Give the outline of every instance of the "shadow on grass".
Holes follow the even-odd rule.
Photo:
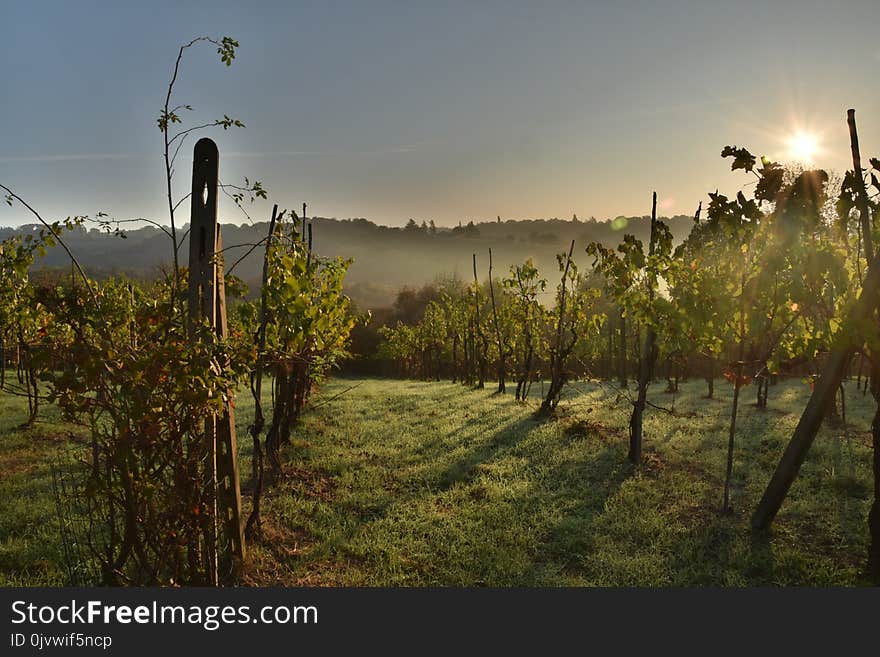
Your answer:
[[[852,546],[845,546],[848,537],[856,537],[864,532],[864,521],[856,505],[847,503],[846,491],[835,492],[836,501],[847,510],[835,516],[836,526],[829,527],[826,519],[790,512],[786,518],[778,518],[768,530],[753,530],[749,524],[752,508],[743,508],[730,515],[723,515],[715,509],[695,519],[691,529],[681,534],[672,547],[667,563],[674,586],[820,586],[839,585],[845,578],[851,578],[861,565],[842,558],[843,554],[852,552]],[[837,543],[828,540],[829,536],[838,536]]]
[[[663,437],[678,427],[662,422],[653,427],[654,460],[636,475],[626,459],[626,431],[613,414],[601,413],[605,400],[591,400],[587,411],[572,403],[573,411],[547,424],[535,420],[527,407],[506,403],[489,391],[469,391],[458,385],[416,384],[387,388],[387,403],[374,393],[364,409],[328,418],[328,438],[336,447],[318,441],[298,454],[342,479],[336,500],[288,506],[282,517],[299,534],[311,533],[315,550],[290,558],[286,581],[364,585],[614,585],[741,586],[852,582],[852,559],[843,563],[859,544],[853,537],[864,533],[864,504],[852,494],[863,475],[851,485],[838,474],[839,485],[818,471],[804,474],[810,486],[775,534],[752,533],[748,525],[748,513],[778,458],[777,418],[744,408],[738,436],[733,486],[739,513],[728,517],[719,515],[728,413],[703,417],[672,446]],[[834,465],[841,470],[850,458],[845,445],[835,447]],[[365,428],[349,435],[344,426],[363,417]]]
[[[583,560],[595,550],[595,522],[605,511],[607,502],[616,494],[625,480],[634,474],[633,466],[626,460],[625,451],[621,446],[608,446],[597,451],[585,452],[582,456],[564,461],[560,466],[550,471],[545,479],[529,489],[520,501],[521,508],[542,507],[563,509],[562,515],[542,537],[531,568],[523,576],[523,583],[540,582],[548,571],[556,572],[565,577],[589,576]]]
[[[538,574],[549,560],[551,571],[575,566],[578,556],[587,550],[594,518],[603,513],[605,503],[632,471],[625,459],[625,449],[598,434],[599,429],[562,435],[524,409],[508,421],[507,404],[491,405],[467,420],[461,416],[425,441],[394,443],[374,459],[362,460],[363,479],[355,480],[355,488],[341,488],[339,497],[322,507],[320,521],[314,523],[297,512],[287,516],[289,527],[312,545],[308,553],[286,560],[291,583],[313,576],[316,567],[331,580],[341,572],[357,573],[358,581],[384,585],[407,583],[457,585],[534,585],[542,581]]]
[[[530,430],[542,423],[528,416],[506,426],[488,437],[489,439],[479,445],[465,456],[450,464],[439,476],[439,485],[441,490],[446,490],[459,483],[468,483],[474,480],[479,473],[479,466],[490,462],[527,437]],[[482,418],[474,418],[466,421],[465,426],[472,426],[482,424]]]

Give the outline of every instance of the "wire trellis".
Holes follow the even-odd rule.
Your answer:
[[[88,473],[86,464],[75,461],[63,460],[60,456],[55,458],[50,467],[51,471],[56,521],[58,525],[67,580],[66,586],[93,586],[100,581],[98,569],[88,543],[93,527],[94,510],[85,493],[85,489]]]

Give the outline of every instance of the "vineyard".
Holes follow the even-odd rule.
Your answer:
[[[649,411],[645,417],[646,444],[643,467],[636,474],[627,462],[629,404],[598,384],[574,384],[564,393],[557,419],[545,423],[532,417],[540,402],[540,382],[536,383],[530,406],[515,402],[512,391],[502,396],[445,382],[335,377],[320,392],[325,401],[304,415],[290,446],[283,449],[284,468],[262,502],[263,539],[249,544],[249,565],[240,582],[250,586],[424,586],[494,586],[673,585],[677,586],[854,585],[861,583],[868,538],[864,522],[870,503],[870,423],[873,402],[848,385],[849,438],[831,426],[821,433],[770,534],[751,532],[748,511],[755,506],[798,419],[793,410],[804,406],[810,389],[799,380],[779,383],[765,412],[745,403],[739,418],[740,436],[734,470],[732,515],[719,514],[726,454],[726,416],[733,387],[719,382],[715,401],[706,402],[704,381],[683,382],[675,399],[676,415]],[[51,468],[60,458],[71,458],[69,428],[51,406],[33,429],[19,432],[14,426],[26,411],[22,400],[3,398],[0,463],[8,474],[1,483],[0,530],[5,536],[0,582],[6,584],[62,586],[69,577],[56,523]],[[241,449],[242,493],[246,510],[253,487],[248,444]],[[248,395],[241,394],[236,417],[240,434],[247,430],[254,409]],[[662,380],[651,386],[649,400],[671,406],[672,398]]]
[[[225,245],[216,212],[223,193],[244,212],[269,194],[258,181],[222,184],[222,152],[206,137],[193,144],[191,192],[175,192],[174,181],[193,131],[244,127],[231,116],[184,128],[191,106],[175,101],[177,72],[190,48],[213,47],[227,67],[235,60],[237,41],[202,37],[181,46],[157,124],[162,137],[168,216],[158,227],[168,238],[167,270],[151,281],[89,277],[64,237],[90,225],[124,240],[126,223],[103,214],[47,221],[33,202],[1,183],[7,204],[28,211],[40,228],[0,242],[0,463],[2,478],[0,583],[7,585],[710,585],[880,585],[880,371],[878,331],[880,159],[862,159],[853,109],[847,116],[853,168],[841,177],[816,169],[783,165],[734,145],[720,151],[743,189],[732,198],[713,191],[695,207],[690,234],[677,240],[658,212],[657,194],[644,196],[651,234],[645,242],[620,227],[618,244],[570,242],[551,272],[529,260],[501,268],[497,252],[471,253],[472,278],[444,277],[421,290],[401,289],[395,308],[379,314],[356,309],[343,289],[351,260],[316,253],[305,203],[301,212],[274,207],[263,239],[251,245]],[[229,253],[232,246],[262,258],[260,289],[247,290]],[[38,278],[34,265],[48,249],[64,249],[71,270]],[[190,206],[189,223],[181,226],[180,205]]]

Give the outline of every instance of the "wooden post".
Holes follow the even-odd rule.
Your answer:
[[[218,252],[222,250],[219,226],[217,222],[217,200],[219,153],[216,145],[211,139],[201,138],[194,147],[190,226],[188,309],[191,335],[196,323],[206,318],[219,339],[227,334],[225,295],[222,266],[218,264]],[[225,391],[227,398],[226,407],[221,417],[214,416],[205,420],[205,438],[209,455],[205,476],[214,518],[213,532],[206,537],[206,557],[209,582],[216,585],[222,578],[225,582],[236,565],[244,559],[245,549],[241,524],[241,507],[234,419],[230,391]]]
[[[473,270],[475,285],[475,295],[474,299],[475,307],[475,326],[476,336],[479,340],[481,350],[478,357],[479,367],[477,388],[484,389],[484,385],[486,370],[486,356],[487,348],[486,339],[480,321],[480,308],[479,285],[476,260],[476,255],[474,252],[473,257]]]
[[[621,388],[628,388],[627,353],[627,342],[626,319],[622,305],[619,309],[618,323],[619,333],[619,365],[618,363],[620,383],[619,384]]]
[[[633,464],[637,465],[641,463],[643,435],[643,416],[647,401],[647,389],[651,379],[657,355],[656,342],[656,334],[653,328],[649,326],[646,335],[644,352],[639,359],[638,393],[637,399],[633,404],[633,408],[630,420],[630,445],[628,457]],[[649,241],[649,257],[653,256],[655,248],[657,219],[656,218],[657,196],[654,191],[652,201],[651,229]],[[648,292],[649,301],[653,301],[654,295],[654,273],[649,266],[647,273],[649,287]]]
[[[218,559],[221,576],[230,577],[235,574],[240,567],[246,553],[242,521],[239,471],[237,459],[237,445],[233,401],[234,390],[227,390],[224,411],[217,421],[216,428],[216,454],[217,510],[223,541],[221,545],[222,549]],[[225,284],[221,254],[216,269],[217,310],[216,335],[221,340],[228,337]],[[222,254],[222,234],[218,224],[216,253]]]
[[[302,226],[301,239],[304,243],[306,240],[306,236],[307,214],[307,203],[303,202],[302,207]]]
[[[194,328],[205,317],[213,327],[216,319],[215,307],[216,303],[214,249],[216,242],[216,215],[219,154],[216,145],[211,139],[202,138],[194,146],[190,223],[188,301],[189,336],[195,336]],[[207,455],[205,472],[191,472],[190,476],[195,477],[199,486],[207,490],[210,502],[211,518],[216,518],[215,454],[216,450],[216,418],[212,416],[205,420],[204,437],[190,437],[189,449],[206,449]],[[199,550],[199,558],[206,584],[218,585],[217,543],[216,526],[212,523],[202,527],[202,539],[204,544]],[[200,440],[204,440],[204,446],[200,445]]]
[[[854,109],[848,109],[847,118],[850,136],[854,178],[858,197],[857,206],[860,216],[860,223],[866,260],[870,264],[873,259],[873,250],[872,227],[868,207],[868,199],[863,180],[858,137]]]
[[[206,137],[196,143],[194,150],[190,221],[189,266],[189,285],[188,304],[190,327],[202,318],[207,318],[211,325],[216,325],[216,293],[214,287],[216,280],[216,268],[214,254],[216,243],[217,224],[216,217],[219,154],[215,143]]]
[[[500,394],[506,391],[505,379],[506,377],[506,369],[505,354],[503,349],[501,331],[498,318],[496,302],[494,293],[493,274],[493,261],[491,248],[489,248],[489,280],[491,301],[498,349],[499,357],[499,383],[497,392]]]
[[[137,347],[137,339],[136,328],[135,311],[134,288],[130,282],[127,286],[127,288],[129,295],[129,329],[130,345],[133,349]]]

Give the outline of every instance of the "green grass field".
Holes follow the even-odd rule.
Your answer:
[[[867,538],[866,518],[870,502],[870,397],[864,398],[851,384],[847,395],[848,427],[827,425],[821,432],[770,534],[752,533],[747,522],[807,399],[809,387],[797,380],[771,387],[768,410],[752,407],[754,388],[745,388],[738,426],[732,516],[720,516],[731,386],[716,383],[716,400],[704,400],[705,383],[690,381],[674,399],[657,382],[648,399],[676,413],[648,409],[645,420],[645,465],[636,473],[626,460],[629,404],[613,390],[592,384],[573,383],[555,418],[541,423],[531,417],[535,406],[516,405],[512,397],[446,383],[338,378],[321,390],[286,453],[283,476],[270,486],[265,504],[263,541],[252,548],[243,583],[254,585],[554,586],[861,585]],[[52,490],[51,461],[71,458],[67,427],[49,407],[33,429],[17,430],[25,414],[21,399],[4,396],[0,406],[0,585],[63,585],[66,574]],[[237,412],[245,500],[250,488],[249,438],[244,434],[253,410],[242,395]]]

